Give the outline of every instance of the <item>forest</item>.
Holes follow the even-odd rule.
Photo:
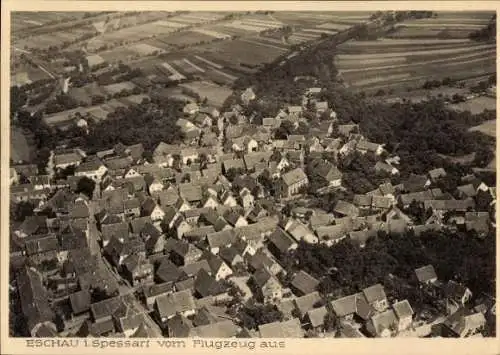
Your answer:
[[[309,244],[301,241],[296,251],[287,256],[285,263],[287,272],[303,270],[321,280],[320,290],[323,294],[339,296],[352,294],[379,282],[388,283],[387,279],[401,279],[408,283],[404,288],[405,295],[397,294],[398,290],[394,290],[391,296],[398,299],[411,298],[410,303],[417,309],[419,305],[417,285],[414,275],[414,269],[431,263],[435,268],[439,279],[443,281],[454,280],[466,284],[476,296],[495,293],[495,233],[492,232],[483,238],[479,238],[472,232],[444,231],[427,231],[416,237],[411,230],[405,234],[389,235],[380,231],[378,235],[369,239],[364,248],[360,248],[356,243],[347,238],[330,247],[323,244]],[[395,285],[388,284],[389,289]]]

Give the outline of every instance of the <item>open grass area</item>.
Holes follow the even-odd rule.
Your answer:
[[[15,127],[11,127],[10,134],[10,158],[16,162],[21,161],[30,162],[33,157],[34,153],[34,148],[29,143],[28,137],[24,133],[22,129]]]
[[[192,91],[199,95],[202,99],[206,97],[208,101],[209,105],[212,105],[216,107],[220,107],[228,97],[232,94],[232,90],[226,87],[217,85],[211,82],[205,81],[198,81],[179,85],[182,87]]]
[[[483,112],[485,110],[496,110],[496,99],[489,97],[482,96],[454,105],[450,105],[450,107],[459,111],[469,111],[474,114]],[[473,129],[494,136],[496,131],[495,124],[497,123],[494,121],[488,121],[477,127]]]

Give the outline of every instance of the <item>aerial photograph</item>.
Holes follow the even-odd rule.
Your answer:
[[[10,12],[10,168],[9,207],[9,336],[19,338],[114,338],[125,345],[142,338],[455,338],[496,336],[496,15],[495,11],[206,11]],[[195,340],[209,347],[211,340]]]

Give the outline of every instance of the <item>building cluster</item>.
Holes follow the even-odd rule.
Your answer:
[[[336,202],[332,213],[298,206],[284,214],[284,202],[303,197],[311,180],[321,180],[327,191],[342,189],[343,173],[337,164],[324,158],[324,152],[339,158],[356,152],[376,155],[375,169],[391,175],[398,174],[398,158],[387,155],[383,143],[372,143],[364,137],[356,124],[338,124],[336,115],[326,102],[315,100],[322,88],[311,88],[305,93],[303,105],[284,108],[276,117],[266,117],[256,126],[237,103],[227,113],[192,103],[184,107],[184,116],[177,121],[187,140],[183,145],[158,144],[148,162],[145,158],[143,145],[116,145],[109,150],[88,154],[80,149],[61,148],[52,151],[45,174],[39,174],[36,165],[15,165],[10,168],[11,200],[17,204],[28,202],[34,205],[34,213],[18,223],[11,221],[10,255],[22,312],[31,336],[62,336],[191,337],[302,337],[315,332],[321,336],[364,337],[383,337],[401,334],[430,334],[431,323],[415,324],[415,311],[407,300],[389,301],[381,284],[373,285],[355,294],[331,299],[317,292],[320,281],[303,271],[288,276],[291,286],[283,287],[284,259],[300,242],[334,244],[347,237],[363,246],[367,239],[380,231],[403,233],[412,230],[416,236],[428,229],[463,228],[483,234],[495,227],[488,212],[474,212],[475,198],[480,191],[490,194],[494,204],[495,190],[473,176],[465,177],[455,196],[442,192],[435,183],[447,175],[443,169],[432,170],[422,175],[413,175],[400,185],[382,184],[374,191]],[[466,286],[452,282],[439,282],[431,265],[416,270],[415,276],[431,297],[446,301],[445,316],[439,324],[438,335],[463,337],[480,333],[491,316],[495,305],[488,299],[475,308],[467,304],[472,294]],[[246,329],[236,315],[227,311],[237,300],[239,308],[248,302],[274,304],[283,314],[284,320],[260,325],[256,329]],[[285,120],[295,127],[309,125],[309,134],[289,135],[287,140],[274,139],[274,133]],[[420,203],[432,213],[424,224],[416,224],[403,210],[413,203]],[[323,120],[310,123],[303,115],[309,107]],[[251,89],[242,94],[242,106],[257,98]],[[89,194],[82,188],[82,180],[91,180],[95,186]],[[332,316],[339,321],[335,333],[325,324]],[[272,184],[263,184],[262,175]]]

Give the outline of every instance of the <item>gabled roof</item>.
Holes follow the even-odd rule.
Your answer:
[[[193,329],[193,336],[209,338],[230,338],[235,336],[239,333],[240,328],[230,320],[222,320],[222,321],[215,323],[199,326]]]
[[[176,314],[195,309],[195,302],[190,290],[185,290],[170,294],[162,295],[156,298],[155,302],[160,316],[163,317],[168,317],[172,316]]]
[[[398,319],[400,319],[413,316],[414,312],[408,300],[403,300],[393,304],[393,308],[395,312]]]
[[[383,287],[381,284],[377,284],[363,289],[363,293],[368,303],[370,303],[383,300],[387,298]]]
[[[211,248],[218,248],[232,244],[236,239],[236,236],[233,230],[224,230],[217,232],[208,234],[207,236],[207,240],[210,247]]]
[[[343,200],[339,200],[335,206],[334,211],[334,212],[347,216],[356,216],[360,213],[359,212],[358,208],[352,204],[348,202]]]
[[[324,324],[324,322],[325,318],[328,313],[328,312],[325,306],[323,306],[318,308],[312,309],[307,312],[307,318],[308,318],[310,322],[312,327],[315,328]]]
[[[281,177],[283,181],[287,186],[291,186],[292,185],[307,179],[307,176],[301,168],[296,168],[282,175]]]
[[[186,274],[182,271],[174,264],[168,260],[164,260],[157,269],[156,273],[156,277],[162,281],[160,282],[172,283],[186,277]]]
[[[278,227],[269,237],[269,242],[273,244],[281,253],[284,253],[296,247],[297,245],[298,244],[294,241],[292,237],[287,234],[284,230]]]
[[[291,282],[291,286],[298,290],[303,294],[308,294],[314,292],[316,288],[319,284],[320,282],[316,279],[307,273],[305,271],[301,270],[294,276]]]
[[[432,280],[437,280],[437,276],[433,266],[431,265],[426,265],[415,270],[415,273],[419,282],[424,283],[428,282]]]
[[[391,309],[374,315],[371,319],[375,333],[375,335],[380,335],[383,331],[387,329],[391,330],[392,328],[396,327],[397,321],[395,312]]]
[[[258,326],[260,337],[263,338],[304,338],[304,333],[301,327],[300,321],[296,318],[293,318],[287,321],[278,321],[261,325]]]
[[[306,313],[314,308],[316,304],[322,300],[322,299],[318,292],[316,291],[297,298],[294,300],[298,311],[302,318]]]
[[[213,277],[204,269],[200,269],[196,277],[194,285],[195,291],[202,297],[210,296],[214,296],[220,294],[224,292],[224,287]]]

